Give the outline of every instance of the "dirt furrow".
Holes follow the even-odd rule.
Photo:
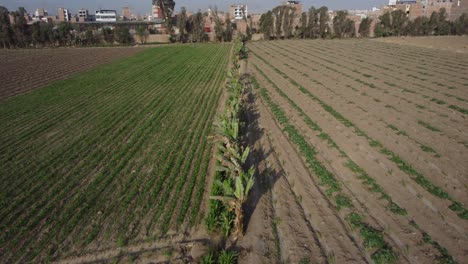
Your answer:
[[[358,127],[369,133],[371,137],[375,138],[384,143],[384,145],[400,155],[418,169],[419,169],[439,186],[443,187],[457,198],[466,203],[468,199],[465,192],[467,184],[467,180],[464,176],[465,167],[467,163],[462,161],[466,158],[458,152],[462,151],[460,150],[447,158],[436,158],[420,149],[407,139],[396,134],[389,128],[382,124],[381,119],[387,119],[384,111],[381,118],[375,118],[371,115],[362,109],[349,104],[347,97],[340,97],[331,95],[329,91],[325,91],[318,85],[310,86],[311,81],[300,74],[284,66],[279,62],[271,60],[272,64],[288,75],[297,82],[305,87],[310,88],[323,100],[336,107],[339,112],[347,113],[347,117],[352,121],[356,123]],[[331,83],[325,83],[325,80],[320,80],[324,87],[327,84],[334,89],[339,89],[339,85]],[[262,54],[262,52],[254,48],[253,51]],[[363,105],[364,108],[371,109],[367,106]],[[381,131],[386,131],[383,135]],[[453,144],[448,146],[454,146]]]
[[[423,222],[425,227],[433,225],[444,226],[444,230],[449,233],[442,240],[447,247],[459,249],[457,256],[463,257],[463,250],[458,243],[467,238],[463,231],[467,224],[455,215],[452,219],[459,222],[458,228],[452,228],[450,220],[444,221],[437,211],[432,211],[432,207],[425,206],[424,200],[419,199],[405,188],[401,188],[399,185],[395,186],[394,174],[388,173],[388,166],[392,166],[388,161],[384,163],[379,159],[386,160],[381,154],[370,148],[365,140],[357,136],[328,115],[314,102],[306,99],[295,91],[288,83],[281,81],[281,77],[276,75],[272,71],[268,71],[266,65],[262,65],[260,61],[255,61],[264,70],[267,75],[272,77],[289,97],[295,102],[328,133],[335,139],[337,144],[358,164],[368,171],[371,176],[375,176],[378,182],[382,184],[389,194],[397,193],[393,200],[410,212],[410,218],[393,214],[388,210],[382,200],[376,194],[372,194],[369,189],[363,187],[357,178],[343,165],[347,163],[339,153],[331,149],[327,142],[313,136],[308,137],[311,142],[326,158],[333,166],[336,173],[349,188],[353,195],[365,205],[371,214],[381,226],[385,227],[386,232],[398,245],[403,253],[408,255],[408,259],[427,259],[423,263],[433,260],[437,250],[419,242],[423,240],[422,233],[410,225],[410,221],[415,218],[417,222]],[[302,130],[305,135],[315,135],[316,131],[311,130],[297,114],[293,114],[294,111],[288,110],[292,118]],[[276,96],[276,100],[283,105],[288,105],[284,100]],[[410,182],[411,187],[423,192],[420,187]],[[436,228],[429,228],[431,234],[440,231]],[[426,225],[426,217],[432,220],[430,225]],[[408,176],[399,174],[399,178]],[[399,170],[394,166],[390,168]]]

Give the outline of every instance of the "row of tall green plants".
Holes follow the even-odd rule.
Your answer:
[[[244,232],[243,221],[244,216],[243,207],[252,188],[254,183],[255,168],[247,166],[247,160],[250,153],[250,148],[243,145],[241,136],[242,124],[242,114],[245,108],[245,101],[246,85],[242,82],[241,61],[247,58],[244,40],[237,38],[234,43],[233,51],[231,60],[232,66],[229,73],[226,85],[228,95],[224,111],[217,123],[217,131],[216,135],[217,145],[216,163],[217,162],[215,179],[212,188],[210,198],[209,211],[205,221],[208,231],[221,231],[226,238],[231,235],[235,240],[241,238]]]

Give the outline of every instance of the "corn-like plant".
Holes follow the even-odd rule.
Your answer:
[[[220,201],[228,211],[234,213],[234,230],[233,234],[235,238],[241,238],[243,235],[243,206],[254,183],[254,178],[255,170],[253,166],[247,171],[243,170],[250,151],[249,147],[243,148],[239,142],[240,120],[240,113],[243,103],[242,99],[245,91],[245,85],[241,84],[241,79],[239,71],[240,67],[239,61],[246,56],[244,44],[239,38],[235,44],[232,59],[233,68],[228,74],[229,83],[226,86],[229,95],[226,104],[226,108],[218,123],[218,138],[217,169],[221,176],[215,182],[215,187],[222,190],[221,195],[215,194],[209,198],[213,200]],[[219,217],[223,231],[230,232],[231,221],[228,220],[229,213],[222,213]]]
[[[215,200],[219,200],[225,204],[229,211],[234,211],[236,216],[234,222],[234,231],[233,235],[237,238],[242,238],[243,234],[243,210],[242,208],[247,199],[249,193],[253,186],[254,182],[254,178],[255,170],[253,166],[246,173],[242,171],[239,176],[235,177],[234,182],[234,187],[231,179],[227,179],[223,181],[219,181],[215,182],[222,187],[224,192],[224,196],[211,196],[210,198]]]

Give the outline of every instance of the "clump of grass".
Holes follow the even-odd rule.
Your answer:
[[[397,254],[390,248],[386,247],[383,247],[371,255],[372,260],[377,264],[381,264],[396,263],[398,260],[399,259]]]
[[[464,114],[468,114],[468,109],[466,109],[453,105],[451,105],[448,107],[454,110],[458,111]]]
[[[361,230],[360,234],[364,241],[364,246],[367,248],[383,248],[385,245],[385,241],[382,232],[370,226],[366,225],[364,225]]]
[[[418,120],[418,124],[419,124],[424,127],[432,131],[437,132],[443,132],[438,128],[433,126],[428,123],[421,120]]]
[[[348,197],[341,194],[335,196],[335,200],[337,207],[337,209],[338,211],[344,208],[349,208],[353,207],[352,201]]]
[[[421,109],[426,109],[426,107],[422,105],[416,104],[416,108],[417,107]]]
[[[363,216],[357,213],[353,212],[348,215],[347,215],[345,219],[350,225],[353,230],[358,229],[363,227]]]
[[[443,101],[435,98],[432,98],[431,101],[436,103],[440,105],[444,105],[447,103]]]

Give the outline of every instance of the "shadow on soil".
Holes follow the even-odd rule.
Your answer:
[[[255,182],[247,202],[244,207],[244,232],[246,231],[251,220],[253,214],[259,204],[262,197],[268,194],[272,187],[280,177],[280,172],[268,167],[266,160],[269,156],[273,154],[273,150],[266,152],[260,141],[265,132],[259,127],[259,113],[255,105],[256,97],[252,92],[253,85],[250,82],[250,76],[246,74],[242,77],[242,82],[246,84],[248,91],[247,90],[246,106],[242,114],[242,119],[244,123],[241,133],[244,137],[242,139],[244,146],[249,146],[251,150],[247,164],[247,169],[251,166],[256,166]],[[237,242],[234,242],[229,249],[239,252],[243,250],[237,246]],[[267,165],[262,167],[257,166],[261,164]]]

